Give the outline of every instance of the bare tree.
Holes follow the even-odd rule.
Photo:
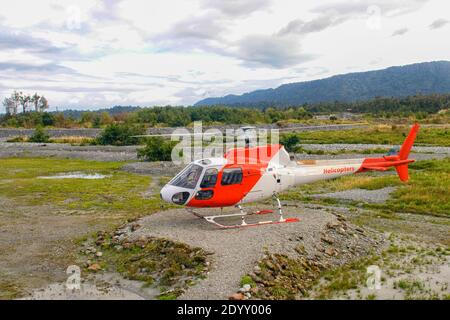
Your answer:
[[[20,94],[16,91],[14,91],[11,96],[11,98],[14,103],[14,109],[13,114],[17,114],[18,110],[18,107],[20,103]]]
[[[28,95],[24,94],[21,92],[18,94],[20,95],[19,99],[21,106],[22,104],[22,109],[23,113],[27,113],[26,112],[28,108],[29,103],[31,99],[32,98]]]
[[[35,111],[37,112],[41,111],[39,107],[40,107],[40,101],[41,97],[36,93],[32,96],[31,95],[30,102],[32,102],[34,105]]]
[[[15,104],[12,98],[6,98],[3,100],[3,104],[5,107],[6,113],[10,115],[14,114],[15,108]]]
[[[49,108],[49,104],[47,99],[43,96],[42,95],[39,99],[39,103],[38,108],[40,112],[44,111]]]

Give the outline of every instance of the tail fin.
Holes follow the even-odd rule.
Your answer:
[[[398,155],[401,161],[402,160],[408,160],[408,157],[415,140],[420,127],[418,123],[415,123],[411,129],[410,132],[404,142],[402,146]],[[408,163],[404,164],[398,165],[395,168],[400,179],[402,182],[408,181],[409,177],[408,168]]]
[[[409,179],[408,168],[408,164],[414,162],[414,160],[408,158],[416,137],[419,130],[419,124],[417,123],[413,125],[413,126],[410,132],[404,142],[398,154],[396,155],[388,155],[381,158],[369,158],[364,160],[362,165],[358,172],[363,172],[372,170],[381,171],[386,171],[390,167],[395,167],[398,175],[401,181],[405,182]]]
[[[402,146],[398,155],[399,155],[400,160],[404,160],[408,159],[409,154],[413,145],[420,127],[418,123],[415,123],[411,129],[409,134],[405,140]]]
[[[396,170],[399,177],[402,182],[405,182],[409,180],[408,164],[403,164],[395,167]]]

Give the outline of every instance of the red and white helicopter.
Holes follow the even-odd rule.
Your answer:
[[[223,157],[202,159],[192,162],[163,187],[160,193],[162,199],[169,203],[194,208],[221,208],[235,206],[239,208],[240,213],[214,216],[203,216],[191,211],[196,215],[221,228],[236,228],[250,226],[296,222],[300,220],[293,218],[284,218],[280,201],[277,195],[282,192],[296,186],[322,180],[332,179],[347,175],[370,171],[387,171],[391,166],[395,168],[401,181],[409,180],[408,169],[408,164],[416,161],[408,158],[419,128],[419,124],[415,124],[397,154],[384,156],[379,158],[371,158],[336,160],[313,160],[293,161],[283,146],[279,144],[254,147],[236,148],[229,150]],[[279,219],[274,221],[264,221],[256,223],[246,223],[245,217],[252,213],[245,212],[241,205],[248,203],[263,200],[272,197],[276,201]],[[241,217],[242,223],[228,226],[217,222],[216,218]],[[273,212],[269,210],[255,212],[259,214]]]

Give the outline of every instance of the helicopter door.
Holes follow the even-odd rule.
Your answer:
[[[210,168],[205,171],[205,172],[202,180],[200,184],[200,188],[203,190],[200,190],[196,193],[195,198],[197,200],[207,200],[211,199],[214,195],[214,190],[213,190],[216,184],[218,175],[218,170],[215,168]],[[204,189],[209,188],[206,190]]]

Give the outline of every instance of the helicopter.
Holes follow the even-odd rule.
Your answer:
[[[394,167],[401,181],[405,182],[409,180],[408,164],[416,161],[408,158],[419,129],[419,124],[415,123],[397,154],[392,152],[382,157],[372,158],[329,160],[303,160],[295,161],[281,144],[271,144],[253,147],[249,146],[246,136],[246,147],[229,149],[222,157],[205,158],[193,161],[189,164],[163,187],[160,192],[160,196],[165,202],[186,207],[195,215],[220,228],[225,229],[274,224],[298,222],[299,218],[285,218],[278,194],[300,185],[311,183],[321,180],[335,179],[343,176],[371,171],[386,171]],[[279,216],[277,220],[246,223],[247,215],[273,213],[273,209],[254,212],[246,212],[243,207],[244,204],[263,200],[273,198]],[[198,208],[224,208],[235,207],[239,208],[239,213],[208,216],[201,215],[193,209]],[[241,217],[241,222],[233,225],[226,225],[216,221],[217,218]],[[244,134],[254,127],[243,127]]]

